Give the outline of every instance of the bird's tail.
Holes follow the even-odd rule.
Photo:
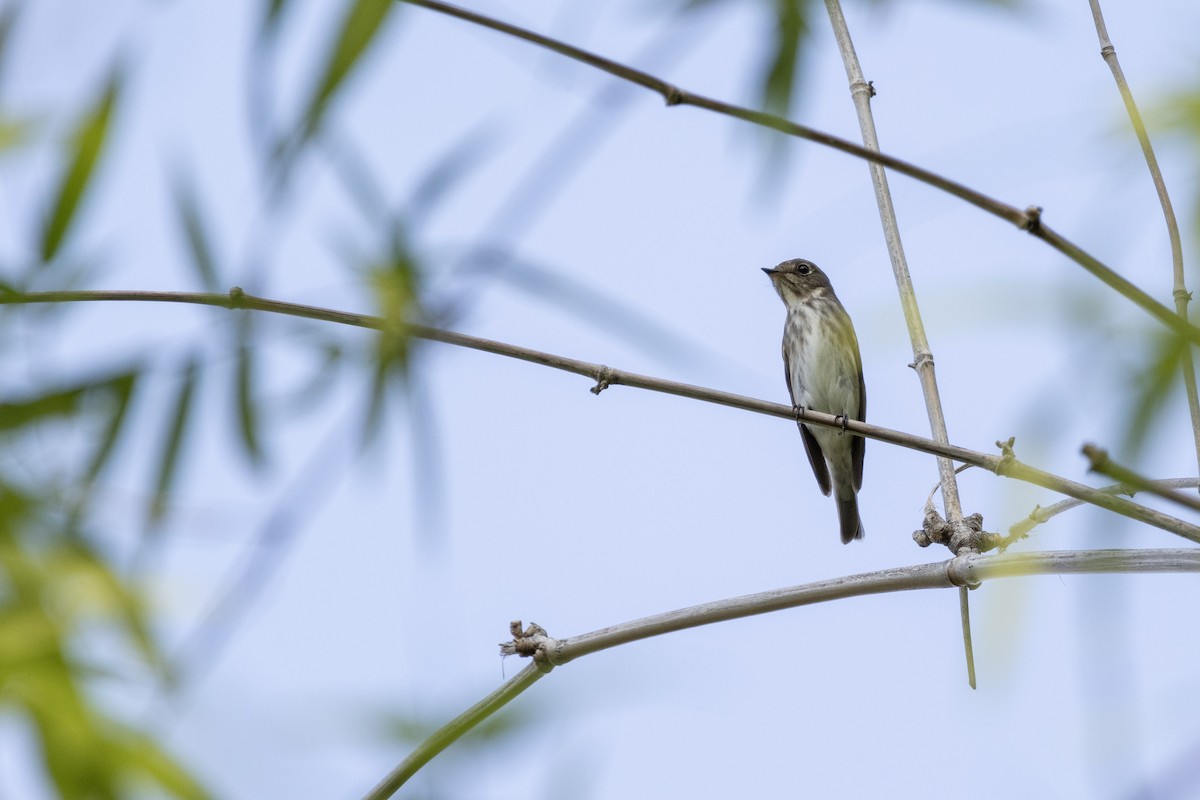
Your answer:
[[[852,494],[847,498],[837,497],[837,508],[839,519],[842,544],[847,544],[853,540],[864,538],[864,528],[859,514],[856,495]]]

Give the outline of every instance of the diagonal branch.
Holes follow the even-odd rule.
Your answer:
[[[1200,527],[1171,516],[1027,465],[1014,458],[1010,443],[1004,444],[1001,457],[879,426],[712,389],[619,370],[600,364],[574,359],[505,343],[412,323],[406,328],[410,336],[504,356],[585,376],[597,381],[592,391],[597,394],[610,386],[623,385],[818,425],[840,428],[851,433],[980,467],[1002,476],[1032,483],[1200,543]],[[0,291],[0,305],[106,301],[121,302],[168,302],[267,312],[379,330],[387,323],[380,317],[260,298],[235,287],[227,294],[178,292],[99,290],[32,292]]]
[[[522,632],[520,621],[512,624],[514,640],[501,646],[502,653],[532,657],[532,663],[492,693],[434,733],[365,795],[365,800],[382,800],[391,796],[429,760],[516,697],[553,668],[589,654],[647,638],[720,622],[851,597],[914,590],[974,586],[991,579],[1045,574],[1172,573],[1200,572],[1200,549],[1122,550],[1070,551],[982,556],[975,553],[936,563],[887,569],[721,600],[659,614],[558,641],[534,623]]]
[[[1001,552],[1016,542],[1028,537],[1032,529],[1069,510],[1084,504],[1080,499],[1070,498],[1045,507],[1036,506],[1027,517],[1009,527],[1009,533],[997,541],[996,545]],[[1166,489],[1190,488],[1195,489],[1200,487],[1200,479],[1192,477],[1156,480],[1151,482],[1153,486]],[[1104,487],[1098,490],[1107,493],[1118,493],[1132,496],[1136,491],[1130,487],[1119,483]]]
[[[873,151],[840,138],[768,113],[753,110],[685,91],[656,77],[549,37],[437,0],[400,0],[499,31],[535,44],[661,94],[668,106],[687,105],[708,110],[810,141],[876,163],[944,191],[1000,218],[1043,240],[1168,327],[1194,343],[1200,344],[1200,330],[1115,271],[1041,222],[1042,209],[1032,205],[1024,211],[983,194],[962,184],[893,156]]]
[[[1146,477],[1112,460],[1106,450],[1089,443],[1082,446],[1082,453],[1088,459],[1090,470],[1117,480],[1123,486],[1131,490],[1147,492],[1200,512],[1200,499],[1193,494],[1178,491],[1168,486],[1164,486],[1158,481]]]

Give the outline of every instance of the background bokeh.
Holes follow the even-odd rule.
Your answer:
[[[788,421],[616,386],[595,397],[582,377],[449,346],[409,341],[378,382],[379,335],[308,321],[172,304],[88,304],[3,309],[5,399],[129,364],[141,371],[126,427],[81,525],[105,564],[146,592],[154,635],[179,680],[171,691],[112,634],[81,628],[71,647],[99,673],[85,681],[92,703],[158,742],[216,797],[359,797],[408,752],[419,733],[454,716],[522,667],[496,656],[511,619],[534,620],[559,638],[699,602],[947,556],[911,542],[938,471],[928,456],[870,441],[860,502],[867,539],[842,547],[832,503],[817,492],[796,429]],[[401,304],[455,330],[657,376],[786,403],[779,349],[784,310],[759,268],[801,255],[822,264],[857,324],[873,423],[926,435],[929,429],[864,162],[662,99],[527,43],[400,3],[331,100],[310,140],[294,138],[349,3],[291,0],[267,28],[267,2],[24,2],[4,50],[0,115],[28,126],[0,155],[0,251],[6,282],[26,288],[204,289],[182,229],[180,197],[190,191],[212,250],[218,288],[369,314]],[[600,653],[558,669],[517,701],[487,739],[458,743],[430,766],[408,796],[479,798],[808,796],[1182,798],[1200,796],[1195,576],[1068,576],[996,581],[971,594],[979,690],[968,688],[954,591],[864,597],[697,629]],[[853,3],[845,9],[867,77],[883,149],[1018,206],[1042,205],[1049,224],[1170,305],[1170,253],[1161,213],[1084,3]],[[891,186],[954,443],[984,451],[1012,435],[1023,461],[1093,484],[1078,446],[1093,440],[1155,478],[1196,474],[1182,387],[1170,385],[1144,437],[1127,435],[1160,342],[1149,317],[1039,241],[938,191],[896,175]],[[536,2],[473,6],[718,98],[759,108],[778,23],[771,3]],[[1134,91],[1152,121],[1170,122],[1196,84],[1200,5],[1176,0],[1106,7],[1108,27]],[[37,266],[39,234],[72,129],[116,67],[122,79],[107,142],[63,253]],[[858,125],[823,6],[802,4],[811,31],[801,44],[789,117],[856,141]],[[82,419],[24,431],[5,446],[4,470],[65,493],[97,424]],[[1041,526],[1018,550],[1180,545],[1177,539],[1083,507]],[[0,706],[0,798],[54,797],[37,735],[18,705]],[[972,469],[960,476],[964,507],[1001,532],[1056,495]],[[1157,126],[1159,156],[1194,255],[1195,141]],[[150,513],[188,363],[194,396],[162,514]],[[256,451],[241,432],[253,408]]]

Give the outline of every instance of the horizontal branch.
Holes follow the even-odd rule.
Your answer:
[[[1036,236],[1080,265],[1111,288],[1131,300],[1165,325],[1200,345],[1200,330],[1115,271],[1042,223],[1042,209],[1035,206],[1022,210],[917,165],[771,114],[731,104],[686,91],[657,77],[547,36],[456,6],[436,0],[400,0],[409,4],[426,8],[522,39],[662,95],[668,106],[687,105],[708,110],[810,141],[853,156],[877,163],[955,196]]]
[[[550,637],[542,627],[532,623],[523,631],[519,622],[512,623],[513,640],[501,646],[501,654],[531,657],[534,662],[492,693],[446,725],[420,745],[366,796],[367,800],[381,800],[391,796],[431,758],[516,697],[554,667],[589,654],[650,637],[714,623],[856,596],[935,588],[976,587],[986,580],[1029,575],[1099,573],[1200,573],[1200,549],[1169,549],[1165,550],[1123,550],[1067,551],[1021,554],[985,555],[972,554],[936,563],[876,571],[712,602],[648,617],[561,640]]]
[[[984,468],[998,475],[1036,484],[1200,543],[1200,528],[1177,518],[1044,471],[1018,461],[1007,444],[1001,456],[991,455],[884,427],[702,387],[614,369],[606,365],[574,359],[505,343],[412,323],[406,327],[411,336],[495,354],[582,375],[596,381],[594,394],[618,384],[828,427],[842,428],[850,433]],[[123,302],[168,302],[267,312],[379,330],[386,322],[380,317],[254,297],[235,286],[228,294],[176,292],[100,290],[59,291],[24,293],[0,290],[0,305],[104,301]]]
[[[1037,553],[985,555],[970,554],[936,563],[881,570],[717,601],[652,616],[547,644],[540,655],[545,665],[556,666],[585,655],[630,642],[694,627],[849,597],[933,588],[976,587],[987,579],[1046,574],[1111,573],[1167,573],[1200,572],[1200,550],[1193,549],[1056,551]]]

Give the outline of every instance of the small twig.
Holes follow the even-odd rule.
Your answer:
[[[1070,498],[1045,507],[1036,506],[1026,518],[1010,526],[1008,534],[997,541],[997,546],[1001,553],[1016,542],[1027,538],[1032,529],[1060,514],[1084,504],[1081,500]],[[1176,478],[1153,481],[1155,485],[1164,488],[1200,488],[1200,478]],[[1133,496],[1137,492],[1120,482],[1109,486],[1100,488],[1101,492]]]
[[[850,419],[844,426],[847,432],[984,468],[998,475],[1035,484],[1200,543],[1200,527],[1022,463],[1010,454],[997,456]],[[380,317],[266,299],[250,295],[236,287],[227,294],[179,292],[92,290],[23,293],[0,290],[0,305],[104,301],[123,302],[167,302],[261,311],[378,330],[386,324]],[[609,383],[664,393],[781,418],[841,429],[844,421],[833,415],[779,404],[730,393],[609,368]],[[405,329],[411,336],[530,362],[595,379],[603,365],[455,332],[414,324]]]
[[[509,625],[515,639],[501,647],[504,653],[520,653],[535,660],[524,670],[435,733],[365,795],[366,800],[387,799],[433,757],[526,690],[552,668],[578,658],[635,641],[710,624],[856,596],[925,589],[977,586],[986,580],[1039,574],[1156,573],[1200,572],[1200,549],[1172,549],[1168,550],[1124,550],[1068,551],[984,556],[973,554],[935,563],[882,570],[722,600],[647,617],[562,640],[551,638],[536,624],[523,629],[519,621]]]
[[[1173,295],[1176,306],[1176,313],[1182,321],[1188,319],[1188,306],[1191,296],[1186,287],[1182,246],[1178,223],[1168,191],[1143,119],[1137,106],[1109,36],[1098,0],[1089,0],[1103,58],[1111,70],[1142,151],[1163,212],[1171,248],[1173,269]],[[1195,369],[1191,348],[1182,348],[1181,362],[1193,433],[1198,469],[1200,469],[1200,395],[1198,395]]]
[[[1038,217],[976,191],[962,184],[893,156],[873,151],[840,138],[768,113],[753,110],[685,91],[654,76],[546,36],[437,0],[400,0],[514,36],[661,94],[668,106],[686,105],[711,111],[814,142],[838,151],[871,161],[951,194],[1040,238],[1142,308],[1165,325],[1191,341],[1200,344],[1200,329],[1181,319],[1167,307],[1091,255],[1043,224]]]
[[[1124,486],[1140,491],[1151,493],[1196,511],[1200,511],[1200,499],[1195,496],[1158,485],[1157,482],[1113,461],[1105,450],[1093,444],[1085,444],[1081,450],[1084,456],[1088,458],[1090,470],[1117,480]]]

